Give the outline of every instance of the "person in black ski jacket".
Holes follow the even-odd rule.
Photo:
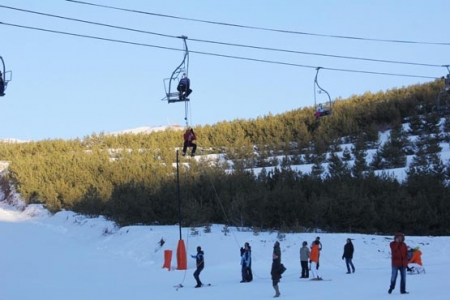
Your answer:
[[[344,247],[344,251],[342,257],[343,261],[345,258],[345,261],[347,269],[347,274],[350,274],[350,266],[351,268],[353,273],[355,272],[355,268],[352,261],[354,251],[354,247],[350,238],[348,238],[346,243]]]
[[[184,100],[192,93],[192,89],[190,89],[190,79],[188,78],[186,73],[183,73],[183,75],[178,84],[177,89],[179,92],[179,100]]]
[[[191,255],[191,257],[196,259],[196,270],[193,275],[197,283],[198,284],[194,287],[196,288],[199,288],[203,285],[199,277],[200,274],[204,267],[204,253],[199,245],[197,248],[197,254],[195,255]]]
[[[283,271],[282,268],[281,259],[281,255],[280,244],[277,240],[274,245],[273,256],[273,258],[271,270],[271,275],[273,287],[275,289],[276,293],[273,298],[280,297],[280,293],[278,284],[282,276],[281,275]]]
[[[251,268],[251,248],[248,242],[246,242],[243,248],[242,246],[240,250],[241,254],[241,270],[242,278],[241,283],[247,282],[251,282],[253,278]]]
[[[0,72],[0,96],[4,96],[5,94],[4,95],[5,88],[5,84],[3,79],[3,75],[1,71]]]

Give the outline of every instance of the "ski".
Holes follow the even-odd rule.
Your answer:
[[[314,278],[309,280],[310,281],[319,281],[317,282],[324,281],[332,281],[332,279],[318,279]]]
[[[174,287],[176,290],[177,291],[181,288],[185,287],[181,284],[177,284],[179,285],[175,285]],[[204,284],[200,287],[210,287],[213,285],[210,283],[206,284]]]

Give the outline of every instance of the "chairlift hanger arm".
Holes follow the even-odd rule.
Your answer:
[[[189,62],[189,53],[187,43],[186,41],[188,37],[183,35],[178,37],[179,38],[183,39],[184,47],[184,56],[182,61],[172,73],[169,82],[169,87],[167,95],[168,99],[170,97],[169,95],[173,92],[172,89],[172,81],[176,79],[181,72],[183,71],[187,74],[188,74]]]
[[[331,104],[331,98],[329,93],[319,85],[318,80],[318,76],[319,72],[322,67],[317,67],[316,69],[316,73],[314,83],[314,87],[318,87],[320,91],[322,91],[327,94],[330,104]],[[316,92],[315,93],[316,95]]]

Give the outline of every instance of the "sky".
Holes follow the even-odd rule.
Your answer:
[[[100,133],[107,133],[148,126],[182,125],[212,125],[218,122],[255,118],[310,106],[327,100],[325,94],[314,94],[314,79],[317,67],[323,67],[318,76],[319,83],[334,99],[428,82],[447,74],[447,69],[439,66],[450,64],[448,56],[450,41],[445,33],[448,7],[445,0],[413,1],[401,0],[355,1],[299,1],[295,0],[277,1],[221,1],[195,0],[147,1],[91,0],[85,2],[177,17],[163,17],[115,10],[61,0],[34,1],[30,0],[1,0],[0,5],[0,55],[13,75],[5,96],[0,101],[3,125],[0,129],[0,139],[13,138],[23,140],[72,139]],[[190,52],[188,72],[193,90],[186,120],[184,103],[169,104],[161,100],[165,95],[163,79],[168,78],[183,59],[183,40],[160,35],[186,36]],[[5,24],[11,24],[150,45],[155,47],[127,44],[27,29]],[[159,35],[134,32],[19,11],[25,10],[151,32]],[[320,54],[309,55],[214,44],[199,40]],[[424,66],[375,62],[358,59],[345,59],[328,57],[321,54],[432,65]],[[331,70],[332,69],[411,75],[420,77],[391,76]],[[227,26],[181,19],[193,19],[247,26]],[[307,33],[298,34],[252,29],[247,27],[264,28]],[[410,41],[419,43],[401,43],[374,41],[368,39]],[[247,59],[286,63],[298,66],[252,61]],[[330,36],[360,37],[364,39],[334,38]],[[216,55],[243,57],[248,59],[225,58]],[[424,42],[444,43],[448,45],[425,44]]]
[[[188,257],[187,270],[177,270],[176,249],[179,238],[179,226],[131,226],[120,228],[102,218],[88,218],[66,210],[50,216],[40,205],[30,205],[23,211],[0,200],[0,275],[2,287],[0,293],[0,300],[27,300],[42,299],[53,300],[104,299],[115,300],[166,299],[189,300],[270,299],[275,294],[270,277],[273,243],[278,240],[277,233],[261,232],[256,236],[252,231],[230,226],[228,235],[223,234],[224,225],[211,225],[211,233],[205,233],[202,227],[196,229],[199,235],[193,235],[190,228],[182,228],[182,238],[186,246]],[[396,289],[388,296],[391,269],[390,248],[391,236],[348,233],[323,233],[286,234],[280,241],[282,254],[280,258],[287,269],[279,284],[281,294],[280,299],[297,299],[306,297],[311,300],[335,298],[353,300],[372,300],[405,297],[400,294],[398,277]],[[406,244],[412,247],[420,247],[425,274],[407,275],[406,289],[410,294],[406,296],[408,300],[421,300],[431,298],[437,300],[448,299],[450,288],[448,284],[448,268],[450,264],[450,237],[416,236],[406,236]],[[320,257],[319,275],[328,281],[316,282],[300,278],[299,250],[303,241],[311,242],[319,235],[323,246]],[[254,279],[251,283],[241,283],[239,249],[248,241],[252,249],[252,267]],[[205,252],[205,268],[200,275],[201,282],[212,285],[200,289],[194,288],[196,283],[193,277],[196,261],[189,256],[195,254],[197,245]],[[346,238],[351,238],[355,248],[353,262],[357,272],[348,275],[342,256]],[[165,251],[172,251],[171,271],[163,267]],[[158,245],[162,237],[165,242],[162,248]],[[182,288],[176,289],[181,284]]]

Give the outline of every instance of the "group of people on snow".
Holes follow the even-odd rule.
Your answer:
[[[419,247],[411,248],[405,244],[405,236],[401,233],[395,233],[394,240],[390,243],[391,255],[391,273],[390,286],[388,292],[390,295],[395,288],[398,273],[400,273],[400,294],[409,294],[406,290],[406,272],[412,273],[420,273],[425,272],[421,258],[422,253]],[[320,266],[319,261],[322,244],[319,237],[317,237],[310,245],[305,241],[303,242],[299,252],[300,256],[301,274],[300,278],[310,278],[310,272],[312,276],[311,280],[322,280],[318,271]],[[286,268],[282,263],[281,258],[281,254],[280,241],[275,241],[273,248],[271,272],[272,285],[275,291],[275,299],[281,295],[279,287],[279,283]],[[253,280],[252,265],[252,258],[251,247],[247,241],[240,249],[240,258],[242,283],[250,282]],[[355,273],[355,267],[353,263],[354,246],[351,239],[347,238],[346,242],[343,248],[342,258],[345,262],[347,270],[347,274]],[[196,288],[200,287],[203,285],[199,278],[200,273],[204,267],[204,254],[200,247],[197,247],[197,255],[192,255],[196,260],[196,270],[194,273],[194,277],[197,283]]]

